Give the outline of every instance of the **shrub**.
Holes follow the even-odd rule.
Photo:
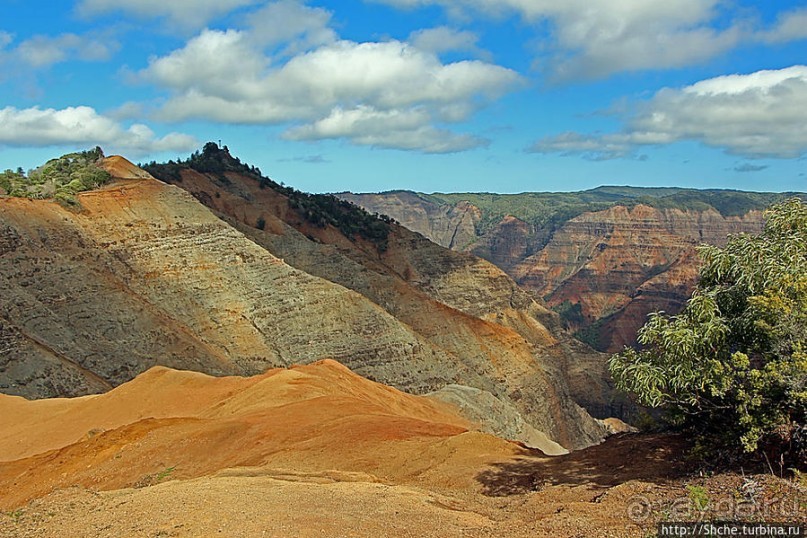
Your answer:
[[[807,450],[803,436],[807,411],[807,235],[807,205],[795,198],[773,206],[768,212],[764,230],[760,236],[740,235],[731,237],[725,248],[702,247],[700,253],[703,263],[697,288],[681,313],[673,318],[660,313],[653,314],[639,333],[640,350],[627,348],[610,359],[609,366],[618,387],[636,395],[641,404],[668,409],[672,422],[687,428],[697,436],[702,453],[730,458],[768,448],[795,465],[805,465]]]
[[[26,175],[19,169],[15,172],[7,170],[0,177],[0,187],[12,196],[35,198],[39,199],[52,197],[58,201],[63,202],[70,200],[71,205],[77,204],[74,194],[96,188],[108,182],[111,178],[110,174],[97,165],[104,155],[100,147],[91,150],[67,154],[57,159],[53,159]]]

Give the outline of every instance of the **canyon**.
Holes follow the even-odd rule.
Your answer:
[[[675,263],[662,263],[681,227],[739,230],[761,216],[716,216],[637,204],[584,212],[553,224],[554,232],[536,231],[518,217],[504,216],[493,227],[512,231],[490,247],[506,270],[467,251],[486,213],[472,202],[459,202],[435,221],[450,249],[404,227],[386,215],[375,216],[335,196],[306,194],[278,184],[212,143],[185,161],[137,166],[119,155],[96,161],[108,178],[57,200],[0,195],[0,533],[0,537],[223,536],[647,536],[668,513],[681,519],[705,513],[689,499],[693,487],[702,488],[720,507],[738,498],[752,480],[755,498],[786,521],[803,521],[804,488],[795,482],[765,475],[719,475],[698,479],[687,473],[690,441],[672,433],[632,434],[619,418],[636,418],[637,408],[614,390],[606,370],[606,356],[569,335],[570,314],[549,309],[539,290],[556,285],[560,305],[579,300],[574,287],[602,278],[609,292],[580,315],[602,315],[648,266],[683,288],[689,280],[694,235],[681,241]],[[529,240],[559,245],[553,252],[524,246]],[[619,259],[622,283],[606,278]],[[577,266],[582,258],[593,264],[588,275]],[[654,294],[647,286],[631,299]],[[710,507],[709,517],[726,519]]]
[[[649,189],[618,187],[606,187],[578,193],[471,194],[431,195],[402,191],[373,194],[339,193],[339,197],[362,206],[370,212],[388,215],[408,228],[450,249],[473,253],[496,264],[524,288],[545,299],[546,304],[562,315],[565,326],[583,341],[601,351],[614,352],[635,344],[637,332],[651,312],[677,313],[689,297],[697,280],[699,264],[697,249],[700,244],[723,246],[729,234],[758,233],[762,230],[764,208],[785,195],[731,191],[697,191],[682,189]]]

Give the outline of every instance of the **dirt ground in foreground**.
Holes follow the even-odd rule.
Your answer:
[[[77,487],[59,490],[0,516],[0,538],[52,537],[205,537],[318,536],[371,537],[386,536],[438,537],[547,536],[569,537],[612,536],[654,536],[658,521],[704,521],[735,520],[807,523],[807,484],[770,475],[721,474],[707,477],[687,476],[681,455],[685,444],[680,438],[663,435],[619,435],[598,446],[564,456],[548,457],[528,451],[477,471],[471,488],[437,487],[433,476],[420,485],[387,483],[373,475],[357,472],[331,471],[310,472],[254,467],[227,469],[210,476],[184,480],[161,477],[153,485],[102,492]]]
[[[807,516],[807,483],[768,475],[723,474],[712,476],[691,475],[692,465],[683,458],[689,444],[679,436],[655,434],[618,434],[595,446],[558,457],[474,430],[446,404],[407,394],[360,377],[338,363],[326,360],[307,366],[273,370],[259,376],[219,378],[156,367],[102,396],[30,401],[15,397],[0,398],[0,538],[106,538],[314,536],[373,537],[541,537],[653,536],[658,521],[729,520],[803,522]]]

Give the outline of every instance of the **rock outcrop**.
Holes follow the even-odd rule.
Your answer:
[[[579,304],[583,322],[589,322],[590,340],[603,350],[616,351],[634,343],[637,330],[644,324],[648,313],[661,310],[674,313],[678,312],[694,289],[699,266],[696,249],[699,244],[724,245],[729,234],[760,232],[763,220],[762,211],[751,211],[742,216],[725,217],[713,209],[702,211],[654,208],[641,204],[631,208],[620,206],[594,213],[586,213],[570,220],[556,232],[546,246],[538,253],[525,259],[513,269],[513,274],[520,284],[546,297],[550,305]]]
[[[482,212],[472,204],[465,202],[454,204],[439,204],[432,202],[418,194],[410,191],[392,191],[381,194],[368,194],[354,195],[350,193],[339,193],[338,197],[368,208],[377,208],[379,213],[391,216],[402,223],[409,229],[422,234],[439,245],[456,250],[461,250],[477,241],[476,224],[482,217]]]

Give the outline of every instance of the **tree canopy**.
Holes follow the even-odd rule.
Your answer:
[[[730,237],[725,248],[702,246],[700,252],[703,263],[697,288],[679,316],[653,313],[638,334],[639,350],[628,348],[609,359],[609,367],[618,387],[636,395],[640,404],[667,409],[673,422],[688,428],[696,434],[701,448],[726,455],[748,453],[775,445],[781,457],[803,467],[807,458],[807,303],[807,204],[793,197],[768,209],[764,231],[758,236],[742,234]]]

